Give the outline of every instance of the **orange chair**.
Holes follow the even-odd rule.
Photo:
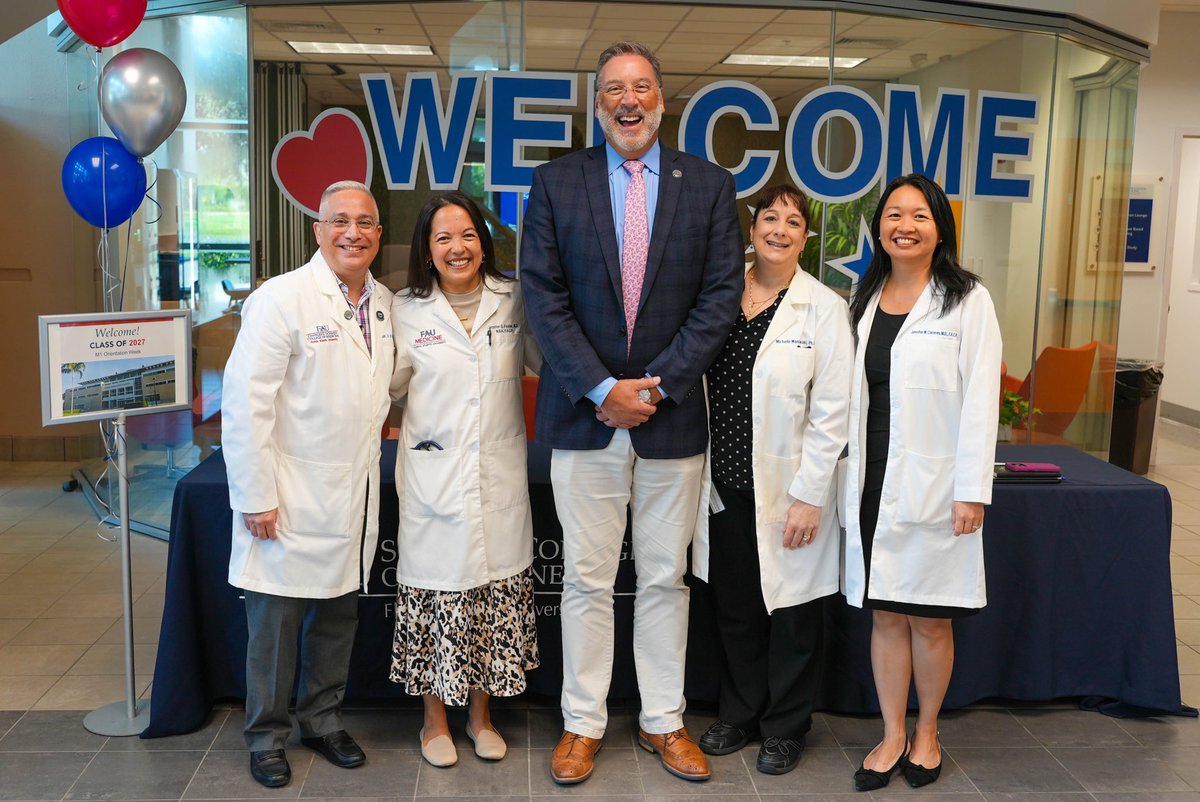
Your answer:
[[[1034,421],[1035,432],[1048,435],[1061,436],[1079,411],[1088,389],[1099,343],[1095,341],[1076,348],[1047,346],[1037,358],[1034,368],[1017,389],[1017,393],[1030,402],[1031,407],[1040,410]],[[1036,383],[1031,397],[1031,380],[1035,375]]]

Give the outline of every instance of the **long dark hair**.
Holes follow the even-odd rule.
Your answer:
[[[865,312],[870,299],[880,292],[892,269],[891,259],[882,246],[880,235],[880,223],[890,195],[900,187],[909,186],[916,188],[922,193],[928,205],[939,236],[932,258],[932,281],[943,297],[940,317],[954,309],[979,281],[979,277],[963,268],[957,260],[957,237],[955,223],[949,201],[944,192],[935,182],[922,175],[915,173],[895,178],[885,189],[881,196],[871,222],[873,255],[865,275],[859,283],[850,304],[852,323],[855,328]]]
[[[482,260],[479,271],[484,277],[500,281],[513,280],[502,273],[496,263],[493,241],[480,208],[474,200],[461,192],[453,191],[432,195],[420,210],[414,229],[410,252],[410,261],[406,287],[411,296],[419,298],[428,298],[439,275],[433,265],[429,244],[434,216],[439,209],[449,206],[456,206],[466,210],[479,237],[482,253]]]

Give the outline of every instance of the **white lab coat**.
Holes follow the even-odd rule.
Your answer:
[[[1002,342],[992,300],[983,285],[976,285],[954,309],[940,317],[942,297],[930,281],[908,315],[891,349],[889,451],[872,551],[869,586],[872,599],[919,604],[978,608],[986,605],[982,531],[957,537],[953,535],[952,501],[990,503],[995,452]],[[859,323],[851,398],[850,437],[845,484],[846,549],[843,587],[849,605],[863,606],[864,564],[859,514],[865,470],[864,460],[868,395],[863,358],[879,296],[873,297]]]
[[[274,595],[303,598],[333,598],[356,590],[362,577],[369,576],[377,542],[380,433],[389,408],[388,386],[395,358],[390,317],[391,292],[377,282],[370,303],[372,350],[369,354],[357,320],[344,317],[349,307],[333,273],[319,252],[302,268],[269,280],[246,299],[242,311],[242,326],[225,369],[222,406],[222,445],[228,473],[233,521],[232,544],[228,582],[236,587]],[[276,540],[257,540],[248,533],[240,513],[255,513],[278,508]]]
[[[527,478],[527,445],[521,385],[522,365],[540,366],[540,356],[527,330],[519,284],[486,279],[469,337],[436,283],[429,297],[419,299],[402,292],[394,299],[392,321],[398,351],[391,393],[395,400],[407,397],[396,461],[396,484],[399,500],[397,579],[404,586],[457,592],[516,575],[532,564],[532,527]],[[414,450],[422,441],[432,441],[442,448]]]
[[[756,515],[756,530],[763,597],[768,612],[836,593],[839,587],[840,537],[836,506],[836,466],[847,440],[850,377],[853,349],[847,306],[839,296],[802,270],[797,271],[766,332],[754,363],[752,389],[752,466]],[[782,546],[787,510],[795,500],[823,507],[817,533],[809,545],[794,550]],[[693,574],[708,581],[709,549],[708,508],[701,510],[693,543]],[[702,497],[707,503],[712,495],[710,466],[706,460]]]

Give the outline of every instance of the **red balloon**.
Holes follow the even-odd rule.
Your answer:
[[[124,40],[135,30],[143,19],[147,9],[147,0],[57,0],[58,7],[65,21],[78,36],[95,47],[108,47]]]

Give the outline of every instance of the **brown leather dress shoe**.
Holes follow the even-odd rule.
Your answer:
[[[551,775],[554,782],[560,784],[574,784],[582,782],[590,776],[594,767],[594,758],[602,746],[601,740],[565,731],[551,756]]]
[[[684,727],[665,734],[651,734],[639,729],[638,743],[643,749],[658,754],[664,768],[671,773],[685,780],[696,781],[708,780],[711,776],[707,758],[696,743],[688,734]]]

